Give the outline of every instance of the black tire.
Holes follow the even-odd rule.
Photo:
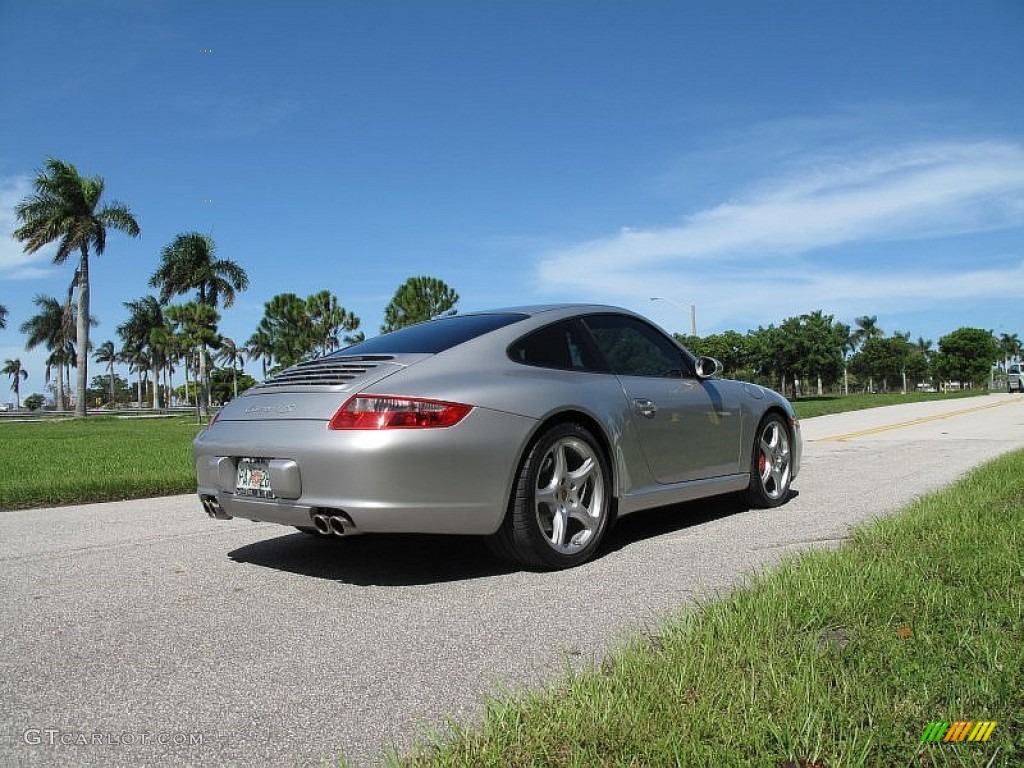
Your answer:
[[[785,418],[777,412],[771,412],[764,417],[756,430],[751,452],[750,481],[744,496],[747,502],[753,508],[774,508],[788,501],[792,476],[792,436]]]
[[[493,552],[517,565],[532,569],[551,570],[570,568],[586,562],[597,550],[612,520],[614,505],[608,461],[600,444],[586,428],[574,423],[554,425],[536,440],[519,470],[507,513],[499,531],[487,540]]]

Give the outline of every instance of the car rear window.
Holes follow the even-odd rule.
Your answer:
[[[516,313],[458,315],[426,322],[404,328],[348,346],[333,353],[328,357],[343,357],[367,355],[413,353],[436,354],[490,332],[527,318],[527,315]]]

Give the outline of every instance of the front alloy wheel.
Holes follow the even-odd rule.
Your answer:
[[[554,427],[540,437],[531,450],[519,473],[514,496],[504,523],[492,542],[499,554],[529,568],[560,569],[578,565],[590,558],[598,546],[608,526],[612,508],[609,470],[602,448],[586,429],[576,424],[562,424]]]
[[[788,427],[783,417],[776,413],[770,413],[764,419],[758,428],[753,446],[749,485],[746,494],[747,500],[751,506],[761,508],[770,508],[779,506],[788,499],[792,474],[791,440]]]

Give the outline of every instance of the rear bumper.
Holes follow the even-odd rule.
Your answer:
[[[484,535],[496,532],[504,517],[520,452],[537,423],[532,419],[478,407],[458,425],[449,429],[368,431],[330,431],[323,421],[220,421],[197,438],[194,445],[199,495],[209,513],[213,500],[224,515],[300,527],[313,527],[313,514],[343,512],[360,532],[465,534]],[[238,458],[266,458],[276,498],[267,499],[236,494],[234,484]]]

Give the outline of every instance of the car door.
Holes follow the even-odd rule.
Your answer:
[[[648,466],[657,482],[668,484],[740,473],[742,423],[737,390],[728,382],[697,378],[689,359],[678,346],[654,326],[628,315],[602,314],[588,316],[583,320],[620,382],[630,407],[630,418]]]

